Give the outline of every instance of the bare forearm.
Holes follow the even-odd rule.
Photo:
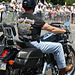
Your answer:
[[[43,29],[44,29],[53,33],[65,33],[66,31],[62,29],[60,29],[56,27],[51,26],[46,23],[42,28]]]
[[[65,33],[66,31],[65,30],[54,27],[54,29],[50,32],[55,33]]]

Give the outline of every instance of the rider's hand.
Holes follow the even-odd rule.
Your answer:
[[[65,31],[63,27],[62,29],[63,33],[66,33],[66,29]]]

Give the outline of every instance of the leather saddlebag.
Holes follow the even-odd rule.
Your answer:
[[[20,68],[23,67],[27,69],[27,68],[31,68],[35,66],[39,60],[40,59],[44,56],[43,55],[41,51],[42,50],[40,50],[36,48],[26,48],[24,49],[18,53],[15,59],[15,65],[14,63],[15,66],[13,67],[18,68],[16,67]]]

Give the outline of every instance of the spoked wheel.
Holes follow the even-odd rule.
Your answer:
[[[46,70],[46,74],[44,75],[58,75],[59,73],[59,72],[58,68],[51,68],[53,69],[49,68]]]
[[[44,75],[58,75],[59,74],[59,70],[55,59],[54,58],[53,54],[49,54],[47,58],[49,60],[46,68],[48,68],[46,70],[46,74]],[[50,63],[50,61],[51,61],[51,62]]]
[[[52,73],[51,69],[47,69],[45,75],[52,75]]]
[[[66,61],[67,66],[68,65],[72,64],[75,65],[75,52],[73,48],[69,48],[70,50],[70,52],[67,56]],[[65,75],[73,75],[74,73],[74,68],[75,70],[74,66],[71,71],[67,72],[67,74]]]
[[[70,48],[70,51],[68,55],[67,53],[66,63],[67,65],[72,64],[74,65],[75,61],[75,52],[73,48]]]

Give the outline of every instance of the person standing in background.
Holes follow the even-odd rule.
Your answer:
[[[71,10],[72,13],[71,18],[71,22],[73,23],[75,15],[75,4],[74,2],[73,7]]]
[[[6,8],[4,0],[1,5],[0,3],[0,12],[4,11],[5,7]]]

